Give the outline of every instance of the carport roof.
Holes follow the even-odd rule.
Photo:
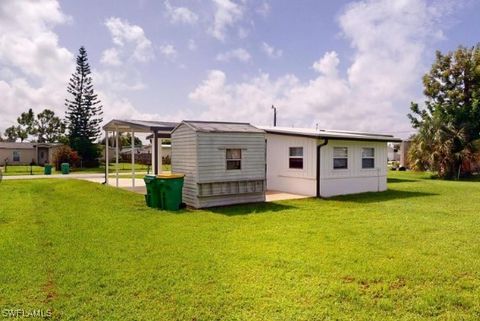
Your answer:
[[[103,130],[114,131],[132,131],[139,132],[162,132],[169,133],[180,123],[174,122],[157,121],[135,120],[123,120],[113,119],[103,126]]]

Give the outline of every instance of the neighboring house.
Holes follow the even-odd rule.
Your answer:
[[[147,146],[135,147],[134,150],[136,162],[144,164],[151,164],[151,157],[152,145],[145,145]],[[162,164],[170,164],[171,156],[171,144],[161,144],[162,152]],[[123,148],[119,153],[122,160],[127,162],[131,162],[131,156],[132,148]]]
[[[272,190],[319,197],[328,197],[355,193],[383,191],[387,189],[387,142],[397,142],[401,141],[392,136],[367,133],[291,128],[269,127],[260,127],[266,131],[267,155],[267,189]]]
[[[387,149],[388,161],[394,161],[399,162],[400,160],[400,144],[396,143],[388,143],[387,145]]]
[[[184,121],[173,130],[171,135],[172,147],[172,172],[184,173],[183,201],[190,206],[198,208],[265,201],[265,132],[247,123],[208,122],[196,121]]]
[[[144,145],[146,146],[135,147],[134,150],[135,154],[151,154],[151,149],[152,151],[151,145]],[[169,144],[161,144],[162,150],[162,157],[167,157],[171,158],[171,145]],[[120,155],[124,156],[125,155],[131,155],[131,148],[124,148],[120,151]]]
[[[54,150],[63,144],[39,143],[28,143],[24,142],[20,143],[14,142],[0,142],[0,164],[5,164],[5,162],[12,165],[27,165],[33,162],[35,164],[42,165],[53,162]]]

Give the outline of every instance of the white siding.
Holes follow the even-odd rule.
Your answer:
[[[346,140],[346,141],[330,139],[327,145],[321,148],[321,162],[320,175],[321,179],[320,192],[321,197],[328,197],[340,195],[373,191],[384,191],[387,187],[386,180],[387,160],[387,142],[369,142]],[[317,189],[316,170],[317,157],[316,152],[317,145],[321,144],[324,140],[314,138],[267,133],[267,189],[272,190],[311,196],[316,196]],[[348,169],[333,170],[333,150],[335,146],[348,148]],[[304,169],[289,169],[289,147],[304,147]],[[375,149],[375,169],[362,169],[362,147],[371,147]]]
[[[198,172],[198,179],[197,183],[204,184],[209,190],[214,192],[216,188],[222,190],[230,190],[232,183],[250,181],[250,183],[244,183],[248,186],[257,186],[257,188],[250,191],[244,189],[242,193],[236,194],[236,193],[218,196],[198,197],[199,207],[207,207],[242,203],[261,202],[265,201],[264,184],[258,186],[258,181],[264,182],[265,178],[265,135],[262,133],[209,133],[197,132],[197,142],[198,156],[197,160]],[[242,149],[241,170],[226,170],[226,150],[231,148]]]
[[[267,189],[304,195],[312,196],[316,196],[316,152],[317,140],[313,138],[285,135],[267,134]],[[289,169],[289,147],[303,147],[303,169]]]
[[[383,191],[387,189],[387,180],[386,176],[387,172],[387,142],[381,142],[346,141],[336,140],[330,140],[328,144],[321,149],[321,179],[320,192],[322,197],[328,197],[338,195],[377,191]],[[334,147],[348,147],[348,169],[333,169],[333,151]],[[372,169],[362,169],[362,148],[367,147],[375,148],[375,167]]]
[[[187,205],[198,208],[265,201],[265,133],[214,133],[197,132],[186,124],[181,124],[172,134],[172,172],[186,173],[183,192],[183,200]],[[241,170],[226,170],[226,150],[231,148],[242,149]]]
[[[198,135],[198,163],[199,173],[198,182],[234,181],[238,180],[257,179],[265,179],[265,135],[262,133],[204,133],[200,132]],[[241,170],[226,170],[226,149],[241,149],[242,153]]]
[[[197,139],[196,132],[186,125],[182,123],[172,134],[171,140],[172,142],[172,157],[171,161],[172,167],[172,172],[185,174],[183,192],[183,202],[193,207],[198,207],[197,192],[197,181],[198,177],[197,170]]]

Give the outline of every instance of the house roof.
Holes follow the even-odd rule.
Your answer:
[[[403,140],[396,138],[392,135],[384,134],[361,132],[346,131],[334,130],[319,130],[308,128],[300,128],[278,127],[258,126],[263,130],[268,133],[279,134],[284,135],[299,136],[325,139],[323,138],[334,139],[354,140],[371,141],[400,142]]]
[[[64,145],[60,143],[40,143],[20,142],[0,142],[0,149],[31,149],[37,147],[51,148],[52,147]]]
[[[194,130],[198,132],[219,133],[264,133],[264,131],[248,123],[230,122],[224,122],[202,121],[188,121],[182,121],[181,124],[185,124]]]
[[[36,144],[32,143],[22,142],[21,143],[17,142],[0,142],[0,149],[30,149],[34,148]]]
[[[169,133],[180,123],[174,122],[157,121],[135,120],[123,120],[113,119],[103,126],[103,130],[115,131],[117,130],[127,132],[127,131],[146,132],[160,132]]]

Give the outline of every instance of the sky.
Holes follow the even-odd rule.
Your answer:
[[[105,122],[114,118],[174,121],[196,120],[244,121],[259,125],[271,125],[273,117],[271,105],[278,107],[278,126],[350,130],[390,133],[400,137],[408,137],[413,131],[406,116],[411,101],[422,102],[422,76],[432,64],[437,49],[443,52],[454,50],[460,45],[472,46],[480,41],[480,20],[476,15],[480,9],[480,0],[360,0],[354,1],[284,0],[96,0],[70,1],[46,0],[0,0],[0,133],[15,123],[18,115],[29,108],[38,112],[48,107],[64,117],[67,81],[75,68],[75,57],[80,46],[85,46],[93,73],[94,86],[102,102]]]

